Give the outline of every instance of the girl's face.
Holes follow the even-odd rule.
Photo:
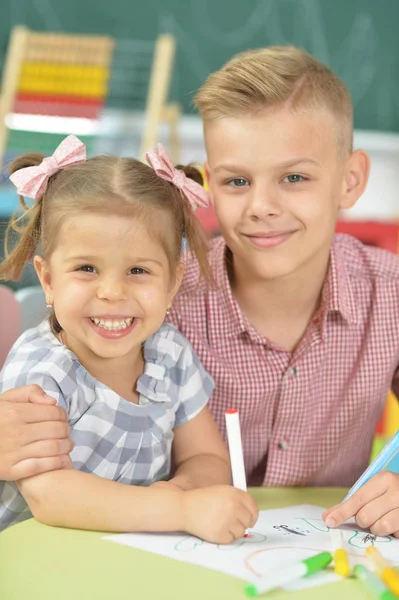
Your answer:
[[[182,276],[183,268],[180,263],[176,273],[171,273],[169,262],[161,244],[150,236],[144,224],[136,219],[115,215],[90,213],[67,219],[61,228],[55,249],[48,261],[35,256],[35,266],[48,300],[53,303],[57,319],[63,329],[62,340],[84,362],[94,358],[110,359],[133,358],[137,356],[143,342],[163,324],[166,310],[171,305]]]

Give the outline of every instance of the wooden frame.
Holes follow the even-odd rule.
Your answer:
[[[4,165],[5,154],[9,137],[9,130],[6,124],[6,116],[15,110],[14,106],[26,73],[29,80],[29,69],[35,62],[51,68],[54,53],[61,52],[54,63],[61,70],[71,70],[83,71],[86,63],[94,64],[101,68],[109,69],[115,40],[108,36],[88,36],[46,32],[34,32],[23,26],[16,26],[12,31],[5,62],[0,93],[0,168]],[[174,62],[176,43],[173,36],[165,34],[158,37],[155,45],[145,109],[145,122],[140,147],[139,158],[144,161],[146,151],[157,143],[161,123],[166,123],[169,130],[169,142],[172,159],[177,163],[180,158],[180,138],[178,129],[181,111],[177,103],[167,103]],[[89,59],[81,49],[86,49]],[[94,46],[97,52],[90,51]]]
[[[159,126],[163,122],[167,123],[169,130],[169,135],[170,151],[172,159],[177,164],[180,159],[180,138],[178,129],[181,112],[180,107],[178,103],[167,103],[168,96],[173,68],[176,46],[175,38],[170,35],[166,34],[158,37],[155,47],[152,69],[145,113],[146,117],[145,125],[140,150],[140,159],[144,161],[146,152],[157,143]]]
[[[22,26],[17,26],[12,31],[3,72],[0,99],[0,168],[3,168],[5,152],[8,139],[8,131],[5,121],[7,115],[11,112],[20,77],[21,67],[26,48],[29,33],[28,29]]]

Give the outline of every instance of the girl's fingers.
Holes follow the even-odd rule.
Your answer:
[[[249,527],[253,527],[256,523],[258,519],[259,513],[258,507],[257,507],[256,503],[252,497],[249,494],[244,505],[246,509],[247,509],[251,516],[250,523]]]

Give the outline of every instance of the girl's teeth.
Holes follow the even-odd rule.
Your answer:
[[[98,326],[108,330],[122,330],[130,326],[133,322],[133,318],[126,319],[117,321],[107,320],[103,320],[95,318],[90,319]]]

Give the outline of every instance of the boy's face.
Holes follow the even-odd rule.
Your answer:
[[[264,279],[276,279],[296,272],[311,273],[318,264],[326,263],[339,211],[352,205],[364,189],[368,171],[368,160],[365,154],[343,156],[338,147],[336,124],[332,115],[321,111],[313,115],[294,114],[285,106],[246,117],[230,117],[208,122],[204,128],[208,157],[208,172],[211,196],[222,234],[234,255],[234,267],[245,277],[249,276]],[[367,171],[363,187],[359,170]]]

